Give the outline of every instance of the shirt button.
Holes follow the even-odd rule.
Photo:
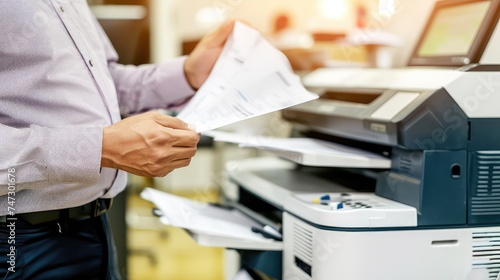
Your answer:
[[[94,66],[92,60],[89,60],[88,62],[91,67],[93,67]]]
[[[65,11],[63,7],[61,5],[60,8],[61,12],[64,12]]]

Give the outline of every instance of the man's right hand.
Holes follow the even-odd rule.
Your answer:
[[[197,144],[200,138],[199,134],[189,128],[187,124],[181,120],[176,118],[163,115],[157,112],[150,112],[130,117],[104,128],[101,167],[108,167],[123,170],[137,175],[151,177],[163,177],[175,169],[189,165],[191,158],[195,155]]]

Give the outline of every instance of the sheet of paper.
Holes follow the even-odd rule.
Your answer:
[[[221,131],[215,130],[210,131],[206,131],[201,134],[206,135],[212,137],[215,141],[219,142],[223,142],[237,144],[241,146],[252,146],[257,147],[263,143],[268,142],[271,137],[260,136],[252,135],[248,135],[230,132]]]
[[[273,241],[268,239],[251,231],[251,226],[262,226],[257,223],[236,210],[227,209],[200,202],[187,199],[150,188],[146,188],[141,194],[142,198],[152,202],[159,208],[163,215],[160,220],[164,224],[186,229],[198,233],[210,234],[216,236],[258,241],[271,242]]]
[[[254,279],[246,270],[242,269],[231,279],[234,280],[252,280]]]
[[[250,147],[263,149],[277,154],[281,156],[292,155],[292,153],[300,154],[306,156],[318,158],[321,162],[325,162],[326,166],[336,166],[341,167],[345,164],[350,167],[377,168],[389,168],[391,163],[389,159],[381,155],[370,152],[364,150],[317,139],[307,138],[279,138],[243,135],[234,133],[219,131],[210,131],[203,134],[213,137],[215,141],[225,142],[238,144],[243,147]]]
[[[315,99],[317,95],[306,90],[298,76],[294,74],[285,56],[268,42],[256,31],[240,22],[236,22],[233,31],[225,45],[220,56],[207,80],[187,105],[177,116],[186,122],[195,125],[198,132],[209,131],[233,123],[253,117],[269,113]]]
[[[258,147],[274,149],[286,151],[303,152],[317,152],[329,154],[344,155],[356,155],[375,158],[384,158],[383,156],[362,150],[343,145],[317,139],[309,138],[279,138],[243,135],[235,133],[220,131],[209,131],[202,134],[213,137],[215,141],[233,143],[238,144],[243,147]]]

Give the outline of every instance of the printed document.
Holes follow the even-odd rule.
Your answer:
[[[232,33],[228,39],[210,75],[207,80],[177,117],[190,124],[195,125],[197,132],[202,132],[212,130],[230,124],[253,117],[276,111],[305,102],[316,99],[317,95],[306,90],[298,76],[294,74],[286,57],[268,42],[255,30],[240,22],[236,22]]]
[[[146,188],[141,194],[142,198],[152,202],[159,208],[163,215],[161,218],[161,223],[185,229],[198,234],[204,234],[228,238],[250,240],[264,242],[272,242],[273,240],[267,239],[260,235],[251,231],[251,226],[261,226],[256,222],[245,216],[240,212],[233,209],[226,209],[220,206],[215,206],[205,203],[187,199],[150,188]]]
[[[390,159],[379,154],[334,143],[317,139],[309,138],[280,138],[243,135],[229,132],[217,131],[209,131],[202,133],[214,138],[214,141],[233,143],[243,147],[250,147],[257,148],[271,152],[277,155],[305,165],[316,166],[366,168],[375,168],[384,169],[392,167]]]

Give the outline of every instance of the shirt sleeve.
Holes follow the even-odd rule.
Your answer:
[[[177,106],[186,102],[196,93],[186,79],[184,72],[184,63],[187,57],[180,57],[162,64],[149,64],[137,66],[131,65],[124,65],[117,63],[118,56],[109,39],[100,25],[97,23],[97,28],[105,49],[108,62],[108,67],[116,88],[121,114],[125,115],[137,113],[153,109],[157,109],[161,108],[166,109]]]
[[[84,127],[48,128],[35,125],[25,128],[14,128],[0,123],[0,133],[2,142],[0,153],[0,196],[7,194],[8,174],[14,174],[16,191],[41,189],[62,183],[97,183],[100,175],[100,165],[103,130],[98,127]]]

